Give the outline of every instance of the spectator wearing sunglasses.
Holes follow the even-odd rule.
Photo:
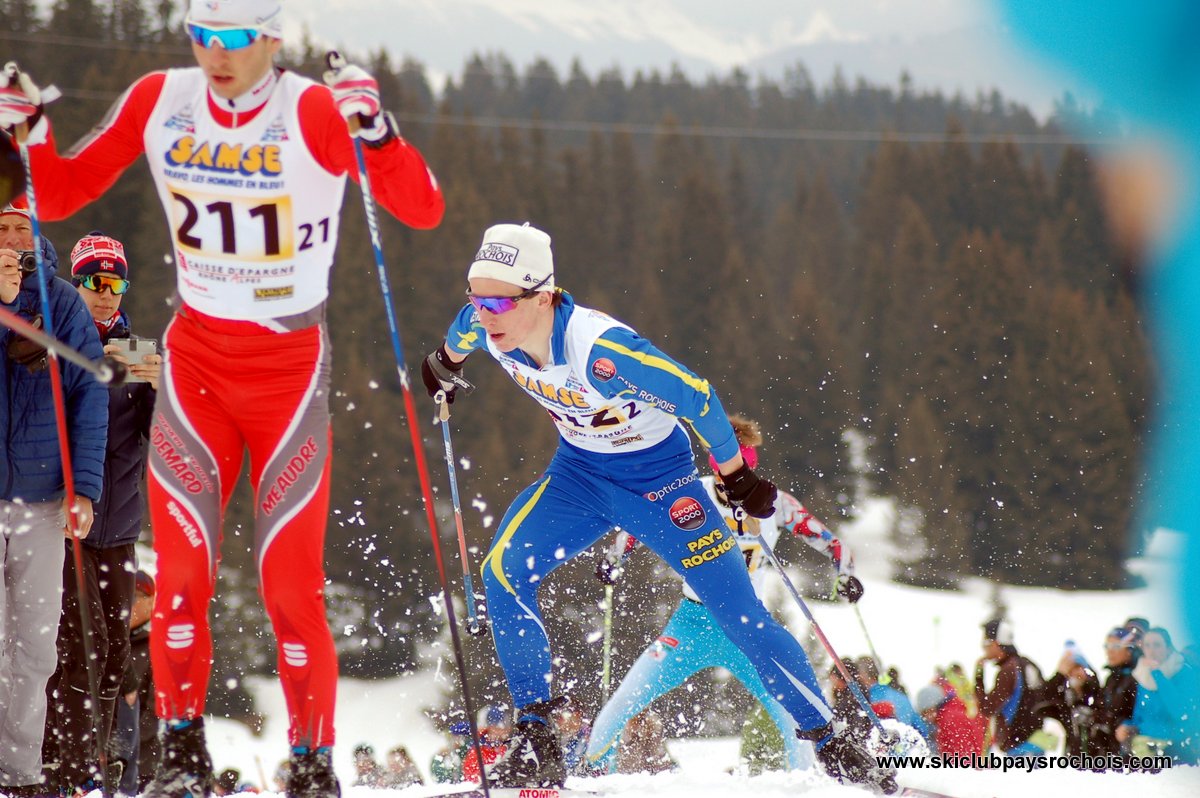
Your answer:
[[[48,784],[66,795],[100,786],[104,775],[100,769],[100,753],[109,739],[115,715],[115,705],[130,653],[129,615],[134,594],[137,563],[134,547],[142,528],[142,482],[146,449],[162,358],[157,354],[148,354],[127,366],[131,375],[140,379],[108,389],[108,430],[101,499],[94,507],[94,525],[82,548],[82,575],[86,591],[93,661],[99,691],[95,725],[91,709],[87,654],[80,618],[80,596],[74,558],[68,550],[63,571],[64,595],[58,635],[58,667],[47,688],[49,700],[43,754]],[[72,282],[88,309],[106,353],[127,361],[111,340],[130,337],[130,321],[120,306],[130,286],[127,260],[122,242],[95,232],[80,239],[71,252]],[[120,773],[113,773],[112,787],[120,781]]]
[[[184,25],[196,66],[148,73],[125,92],[102,123],[65,155],[59,154],[35,84],[27,74],[13,76],[0,103],[0,125],[27,125],[39,206],[48,220],[66,218],[101,195],[144,153],[169,222],[180,305],[162,340],[168,355],[159,388],[149,465],[149,506],[159,564],[159,589],[151,640],[160,718],[164,719],[163,764],[145,794],[153,798],[208,794],[213,780],[202,717],[213,655],[207,611],[215,588],[222,518],[248,447],[251,480],[258,500],[254,544],[262,597],[278,641],[278,667],[288,710],[292,763],[286,792],[293,798],[331,798],[339,791],[332,764],[337,661],[325,610],[323,550],[328,513],[331,439],[329,407],[331,356],[325,316],[346,176],[358,181],[357,135],[376,201],[401,221],[415,228],[435,228],[445,209],[441,190],[418,150],[401,137],[392,116],[382,111],[378,83],[360,67],[333,63],[322,85],[275,66],[284,28],[281,0],[190,0]]]
[[[791,715],[799,736],[816,744],[817,758],[836,778],[885,786],[892,776],[843,733],[834,733],[831,712],[803,649],[757,600],[736,540],[698,478],[688,427],[713,456],[729,502],[758,519],[774,515],[777,489],[746,464],[733,428],[712,386],[612,316],[580,305],[556,286],[550,236],[528,225],[498,224],[488,229],[468,271],[468,301],[451,324],[444,343],[423,362],[422,379],[431,396],[443,391],[450,400],[470,387],[462,375],[464,361],[473,352],[483,348],[552,419],[561,435],[557,451],[543,475],[518,495],[506,513],[481,567],[495,644],[519,717],[506,754],[492,766],[493,784],[518,787],[562,785],[567,770],[551,718],[566,697],[552,697],[550,645],[537,603],[538,588],[553,570],[584,551],[614,526],[637,531],[638,538],[684,578],[725,636],[747,657],[758,677]]]
[[[55,407],[46,350],[4,328],[0,330],[0,387],[0,548],[0,603],[6,614],[0,628],[0,792],[9,795],[46,794],[42,784],[42,746],[47,706],[46,687],[58,661],[53,630],[57,629],[62,601],[66,512],[74,512],[77,533],[86,539],[93,522],[93,504],[101,499],[108,416],[108,390],[78,367],[59,359],[76,499],[75,508],[67,507]],[[34,250],[31,216],[23,205],[0,209],[0,300],[6,310],[43,327],[42,305],[37,274],[21,270],[19,253]],[[102,356],[101,343],[84,302],[70,283],[56,276],[58,257],[48,239],[39,239],[55,336],[93,360]]]

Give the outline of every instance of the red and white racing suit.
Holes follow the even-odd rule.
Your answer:
[[[65,156],[57,155],[52,135],[30,149],[40,210],[50,220],[65,217],[101,195],[142,152],[146,154],[172,233],[181,307],[164,334],[166,357],[152,427],[148,496],[159,568],[151,645],[159,717],[169,720],[201,716],[213,659],[208,609],[215,585],[223,514],[248,447],[255,498],[255,552],[264,603],[278,640],[278,666],[288,706],[292,746],[332,746],[337,663],[324,605],[323,543],[328,511],[331,437],[329,410],[330,350],[324,315],[346,174],[358,179],[353,144],[328,88],[291,73],[274,70],[247,94],[232,101],[213,96],[199,68],[150,73],[131,86],[106,119]],[[366,150],[367,168],[377,200],[400,220],[420,229],[437,225],[445,208],[441,191],[417,150],[399,138]]]

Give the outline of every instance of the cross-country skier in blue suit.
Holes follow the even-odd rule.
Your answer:
[[[485,349],[529,396],[549,412],[561,435],[558,449],[543,475],[517,496],[503,518],[482,569],[495,644],[519,716],[508,750],[489,772],[497,786],[560,786],[565,778],[563,755],[548,717],[563,698],[552,698],[550,646],[537,603],[537,588],[555,568],[582,552],[614,526],[637,530],[641,540],[685,578],[727,637],[749,658],[760,678],[795,720],[798,734],[814,742],[818,759],[834,777],[895,790],[893,772],[879,768],[859,744],[833,729],[831,714],[803,649],[755,597],[737,543],[698,480],[686,424],[714,457],[731,501],[755,517],[773,515],[776,487],[745,465],[732,428],[712,386],[604,312],[582,307],[556,286],[549,235],[528,225],[499,224],[488,229],[468,273],[469,300],[451,324],[444,344],[424,360],[421,376],[431,396],[442,390],[450,397],[468,385],[461,375],[464,360],[477,349]]]
[[[588,766],[600,773],[615,772],[618,747],[626,724],[659,697],[677,687],[698,672],[715,667],[725,667],[758,699],[782,734],[789,768],[806,769],[812,765],[812,745],[796,737],[792,718],[761,681],[751,662],[722,632],[686,581],[683,600],[656,640],[637,659],[594,721],[587,749]],[[708,475],[700,480],[738,543],[755,593],[761,596],[765,573],[762,540],[773,548],[782,531],[788,530],[828,557],[837,572],[836,591],[854,603],[863,595],[862,583],[852,574],[851,558],[844,557],[841,542],[794,497],[780,490],[775,514],[769,519],[745,518],[740,524],[726,499],[722,482]],[[736,432],[744,462],[752,468],[757,467],[757,446],[763,441],[757,422],[735,415],[729,419]],[[605,556],[596,572],[603,581],[614,583],[620,570],[618,558]],[[623,558],[629,548],[623,546],[617,557]]]

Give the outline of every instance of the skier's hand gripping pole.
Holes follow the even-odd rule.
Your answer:
[[[366,142],[369,146],[378,147],[398,136],[398,127],[393,116],[388,112],[382,110],[378,81],[359,66],[350,64],[335,50],[327,54],[327,69],[322,78],[331,90],[338,110],[346,120],[351,135]]]
[[[28,176],[24,151],[18,152],[17,143],[25,144],[35,128],[40,136],[44,135],[45,125],[37,125],[43,115],[44,105],[58,98],[61,94],[55,86],[39,88],[28,75],[21,70],[15,61],[9,61],[0,72],[0,127],[6,132],[0,133],[0,207],[8,204],[14,199],[26,193]]]

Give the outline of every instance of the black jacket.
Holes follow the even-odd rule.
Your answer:
[[[141,490],[146,450],[156,392],[145,381],[109,388],[109,425],[101,500],[94,509],[95,515],[93,527],[84,544],[93,548],[102,549],[136,542],[139,536],[143,517]],[[121,311],[119,323],[102,339],[105,344],[111,339],[129,337],[128,317]]]
[[[1115,737],[1116,729],[1122,724],[1131,721],[1136,706],[1138,684],[1133,675],[1134,664],[1108,667],[1110,672],[1102,688],[1094,710],[1094,724],[1090,735],[1097,753],[1117,753],[1121,748]]]

